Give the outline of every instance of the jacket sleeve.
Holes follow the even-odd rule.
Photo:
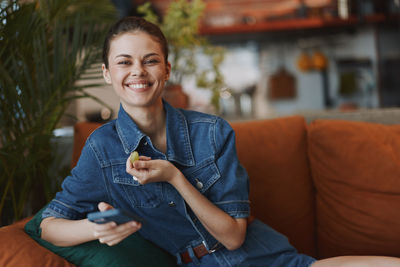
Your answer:
[[[217,167],[220,173],[220,178],[210,189],[210,199],[219,207],[233,217],[238,218],[244,218],[250,216],[249,193],[249,184],[248,175],[246,171],[239,161],[237,156],[235,140],[235,134],[231,126],[223,119],[219,118],[216,123],[214,131],[215,149],[215,158]]]
[[[62,184],[62,190],[56,194],[55,198],[51,201],[45,210],[42,215],[43,218],[53,216],[53,217],[71,219],[81,219],[85,218],[87,213],[97,210],[97,204],[102,201],[111,203],[107,189],[106,182],[99,158],[96,157],[93,140],[89,138],[83,149],[79,160],[76,166],[68,177],[66,177]]]

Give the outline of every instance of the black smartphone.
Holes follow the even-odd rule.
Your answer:
[[[132,213],[125,210],[117,209],[113,209],[109,210],[103,211],[89,213],[87,216],[88,220],[95,223],[102,224],[114,221],[117,224],[122,224],[131,221],[143,222],[144,220],[140,217]]]

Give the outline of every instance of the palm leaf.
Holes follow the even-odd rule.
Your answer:
[[[76,82],[85,77],[85,73],[92,65],[101,60],[101,46],[106,30],[115,18],[116,12],[109,0],[38,0],[20,5],[14,0],[0,11],[0,50],[0,201],[0,225],[8,223],[34,212],[53,196],[55,192],[53,177],[49,177],[49,168],[55,155],[51,144],[53,133],[70,102],[77,98],[84,97],[96,98],[85,92],[84,87]],[[90,84],[85,87],[97,86]]]

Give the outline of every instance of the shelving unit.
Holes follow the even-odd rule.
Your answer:
[[[221,26],[217,27],[203,26],[200,27],[200,33],[204,35],[223,35],[247,33],[255,33],[279,31],[298,30],[334,27],[340,27],[356,25],[360,23],[379,23],[388,20],[384,14],[375,14],[373,15],[366,16],[361,19],[359,17],[353,16],[347,19],[333,18],[307,18],[278,20],[261,22],[253,24],[240,24],[228,26]]]

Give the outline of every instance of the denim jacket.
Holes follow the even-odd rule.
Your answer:
[[[126,172],[125,163],[131,152],[135,150],[141,155],[149,156],[153,159],[163,159],[172,162],[197,189],[213,203],[234,218],[244,218],[249,216],[248,185],[248,175],[238,160],[235,145],[235,135],[229,124],[219,117],[192,111],[176,109],[164,101],[164,108],[166,112],[167,154],[162,153],[153,146],[150,138],[143,133],[121,106],[117,119],[100,127],[89,136],[83,149],[78,164],[62,184],[62,191],[58,192],[43,214],[43,218],[51,216],[76,220],[86,218],[87,213],[97,210],[97,204],[101,201],[107,202],[115,207],[127,210],[136,214],[145,220],[140,231],[141,235],[174,255],[203,242],[208,249],[212,249],[219,244],[206,230],[174,187],[165,182],[158,182],[141,185]]]

